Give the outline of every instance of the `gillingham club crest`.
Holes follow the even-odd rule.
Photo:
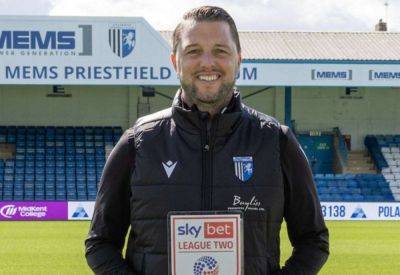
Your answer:
[[[132,27],[117,27],[113,28],[109,28],[109,45],[111,49],[114,53],[115,54],[120,57],[123,58],[131,54],[134,49],[136,42],[136,30]]]
[[[235,174],[240,180],[244,182],[248,180],[252,177],[253,173],[253,160],[251,156],[246,156],[248,157],[233,157],[234,166],[235,170]]]

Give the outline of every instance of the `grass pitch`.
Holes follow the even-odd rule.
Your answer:
[[[0,222],[0,274],[91,274],[84,257],[84,247],[83,243],[89,227],[89,222],[75,221],[71,222]],[[400,222],[350,221],[326,222],[330,231],[331,254],[329,259],[320,274],[400,274]],[[282,245],[282,263],[290,254],[291,248],[284,228],[281,235]]]

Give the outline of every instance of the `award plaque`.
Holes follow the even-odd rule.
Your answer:
[[[211,212],[171,212],[168,214],[169,230],[169,275],[243,275],[243,235],[242,214],[239,212],[229,212],[213,211]]]

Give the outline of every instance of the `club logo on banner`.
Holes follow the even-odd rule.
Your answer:
[[[132,53],[133,49],[135,48],[136,40],[136,30],[133,28],[127,28],[118,27],[114,28],[110,28],[109,31],[109,45],[112,51],[118,56],[122,58],[124,58],[127,56]]]
[[[248,180],[252,177],[253,173],[253,160],[251,156],[247,156],[249,157],[233,157],[234,166],[235,170],[235,174],[240,180],[244,182]]]

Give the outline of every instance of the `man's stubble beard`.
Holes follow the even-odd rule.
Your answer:
[[[210,98],[206,96],[205,98],[200,95],[197,87],[194,85],[187,84],[182,81],[181,86],[185,94],[187,99],[192,102],[186,102],[190,104],[194,104],[202,111],[208,111],[213,113],[217,112],[228,104],[231,98],[235,84],[235,81],[228,83],[222,84],[217,93]]]

